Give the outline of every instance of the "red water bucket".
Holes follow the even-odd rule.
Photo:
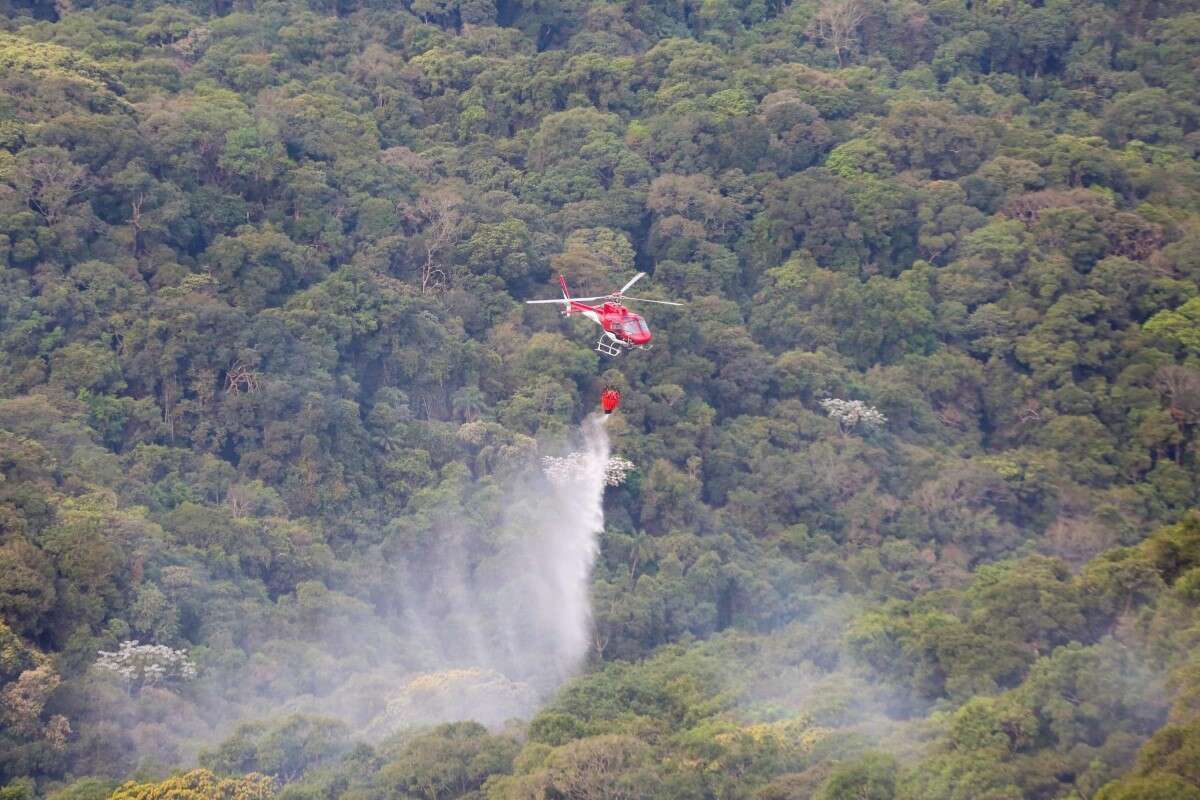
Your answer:
[[[617,390],[609,388],[604,391],[601,396],[601,402],[605,414],[610,414],[618,407],[620,400],[620,394]]]

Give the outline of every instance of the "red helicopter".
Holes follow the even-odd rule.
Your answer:
[[[622,305],[623,301],[635,301],[680,306],[684,303],[628,297],[623,294],[647,273],[640,272],[619,290],[604,296],[576,298],[571,297],[564,277],[560,274],[559,279],[563,295],[563,299],[525,301],[530,304],[555,303],[566,305],[562,312],[565,317],[578,312],[601,325],[603,332],[595,348],[599,352],[614,357],[620,355],[623,347],[643,349],[649,348],[652,335],[643,318]],[[596,306],[587,305],[585,301],[604,300],[603,304]]]

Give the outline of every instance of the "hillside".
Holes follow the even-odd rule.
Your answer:
[[[122,1],[0,0],[0,656],[0,800],[134,798],[842,800],[1200,800],[1200,7],[1191,1],[691,0]],[[542,593],[563,555],[542,477],[538,460],[567,446],[606,385],[624,396],[606,428],[613,451],[637,467],[603,495],[603,529],[589,587],[583,666],[551,628],[565,595]],[[595,352],[596,326],[522,301],[556,297],[560,272],[582,296],[615,290],[640,270],[639,295],[687,307],[643,306],[655,346],[610,359]],[[827,399],[859,401],[881,414],[877,424],[831,415]]]

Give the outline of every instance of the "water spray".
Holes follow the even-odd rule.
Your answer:
[[[388,699],[383,729],[425,722],[472,718],[492,724],[506,718],[531,713],[539,701],[580,670],[592,643],[591,577],[604,525],[603,499],[606,488],[623,483],[634,464],[612,456],[605,424],[608,416],[598,413],[585,418],[577,432],[575,449],[561,456],[543,456],[540,474],[518,476],[503,484],[504,503],[492,530],[476,530],[468,526],[435,531],[433,552],[413,563],[401,582],[437,587],[436,595],[415,592],[406,600],[406,638],[432,655],[426,666]],[[500,549],[481,557],[478,547],[498,544]],[[465,705],[456,699],[471,698]]]

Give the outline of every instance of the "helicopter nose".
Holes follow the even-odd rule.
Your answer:
[[[635,345],[641,346],[647,344],[651,341],[652,336],[650,332],[646,331],[646,332],[636,334],[631,337]]]

